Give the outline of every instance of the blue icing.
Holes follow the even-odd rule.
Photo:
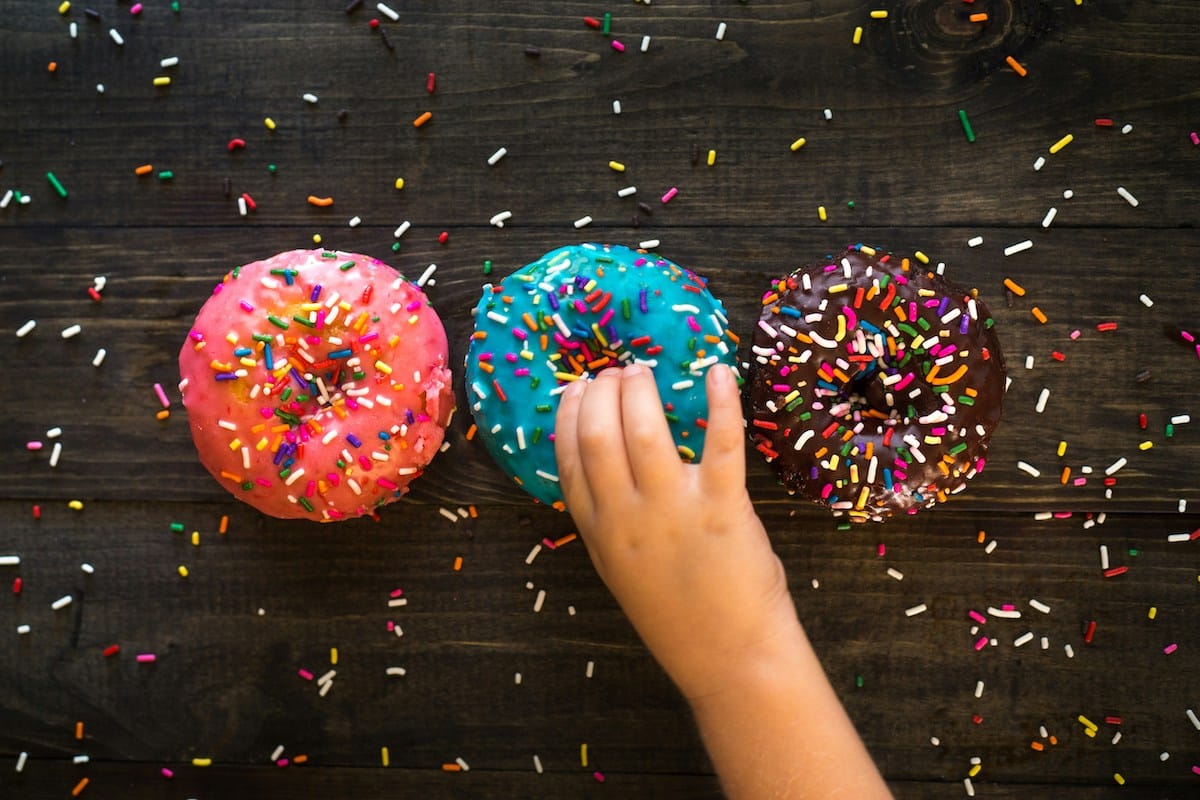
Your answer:
[[[538,500],[550,505],[563,501],[552,438],[559,394],[569,373],[592,376],[609,365],[595,362],[604,359],[621,365],[635,361],[651,364],[661,398],[674,408],[667,416],[674,440],[685,460],[698,461],[703,449],[704,429],[695,422],[708,414],[703,375],[713,363],[736,365],[736,344],[729,334],[724,308],[696,275],[657,255],[639,253],[620,245],[583,244],[557,248],[505,278],[498,289],[487,283],[474,313],[476,334],[470,342],[465,365],[467,398],[477,427],[477,435],[502,469]],[[590,354],[592,367],[570,361]]]

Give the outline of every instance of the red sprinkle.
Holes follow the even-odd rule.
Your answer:
[[[431,72],[427,74],[426,88],[428,93],[432,94],[435,90],[436,81],[436,77],[435,73]]]
[[[441,244],[447,244],[449,237],[449,233],[446,231],[442,231],[438,237],[438,242]]]
[[[21,577],[16,577],[13,581],[12,590],[14,594],[20,594],[23,586],[23,582]]]
[[[100,302],[102,299],[102,297],[98,290],[94,287],[89,287],[88,292],[89,296],[96,302]]]
[[[1094,121],[1096,126],[1101,127],[1113,127],[1114,121],[1110,118],[1096,118]]]
[[[1118,329],[1118,322],[1104,322],[1096,325],[1097,330],[1103,332],[1110,331],[1114,331]]]
[[[41,517],[41,509],[40,505],[32,505],[32,515],[35,520],[39,520]]]
[[[244,199],[249,210],[256,210],[257,206],[255,202],[251,196],[247,193],[242,193],[241,197]]]
[[[1090,621],[1087,626],[1084,637],[1085,643],[1090,644],[1094,637],[1097,626],[1096,621]]]
[[[245,148],[246,144],[245,140],[240,138],[232,138],[228,143],[227,148],[230,152],[241,148]]]
[[[1116,725],[1121,725],[1122,721],[1121,717],[1117,716],[1106,716],[1104,720],[1105,724]]]
[[[1060,362],[1064,362],[1066,358],[1065,354],[1058,351],[1053,351],[1050,356],[1055,360]]]
[[[120,649],[118,644],[112,644],[104,649],[102,653],[104,657],[110,657],[116,655]]]
[[[1139,414],[1138,421],[1139,427],[1143,430],[1147,429],[1148,422],[1147,415],[1143,413]]]
[[[378,18],[372,18],[369,22],[369,26],[373,29],[377,29],[380,24]]]
[[[593,17],[586,16],[582,19],[586,25],[592,28],[597,28],[597,29],[601,27],[601,21]]]
[[[1119,576],[1128,572],[1128,566],[1121,565],[1123,566],[1114,567],[1104,571],[1103,573],[1106,578]]]

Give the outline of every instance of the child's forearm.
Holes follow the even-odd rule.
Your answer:
[[[844,710],[798,622],[793,628],[765,646],[763,651],[747,655],[730,668],[730,681],[722,691],[690,700],[704,742],[729,800],[793,800],[801,798],[872,800],[892,797]]]

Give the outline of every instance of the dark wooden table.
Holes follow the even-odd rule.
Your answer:
[[[0,195],[15,190],[0,213],[0,452],[0,555],[21,558],[0,570],[0,796],[7,798],[446,797],[718,797],[719,789],[685,708],[596,577],[578,541],[526,558],[537,543],[572,533],[570,518],[534,504],[506,480],[468,431],[464,393],[443,453],[406,499],[370,519],[327,527],[268,519],[230,498],[197,463],[177,394],[175,358],[193,315],[223,272],[239,262],[314,243],[381,256],[413,277],[438,264],[430,290],[461,365],[481,284],[567,242],[644,243],[709,277],[739,332],[750,333],[766,280],[857,240],[927,255],[959,283],[978,287],[995,315],[1013,380],[987,470],[944,508],[882,525],[843,529],[822,510],[792,503],[751,449],[750,490],[790,574],[795,601],[830,675],[898,798],[966,797],[1011,798],[1194,797],[1199,795],[1200,543],[1186,537],[1200,526],[1200,359],[1179,331],[1200,332],[1196,221],[1200,192],[1200,6],[1192,0],[844,0],[764,2],[395,2],[395,22],[382,10],[333,2],[147,3],[34,3],[0,0]],[[1009,605],[1021,614],[976,625],[968,613]],[[158,420],[157,382],[173,397],[169,419]],[[1028,290],[1006,298],[1005,277]],[[388,606],[398,587],[409,604]]]

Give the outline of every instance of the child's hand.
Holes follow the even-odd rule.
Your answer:
[[[699,465],[684,464],[675,449],[651,371],[641,365],[603,371],[591,383],[574,382],[561,394],[554,445],[565,499],[597,570],[652,653],[690,701],[729,687],[744,667],[771,660],[779,633],[783,650],[791,647],[798,624],[782,567],[751,504],[745,488],[744,426],[735,374],[721,364],[709,369],[706,379],[709,408],[706,437]]]

